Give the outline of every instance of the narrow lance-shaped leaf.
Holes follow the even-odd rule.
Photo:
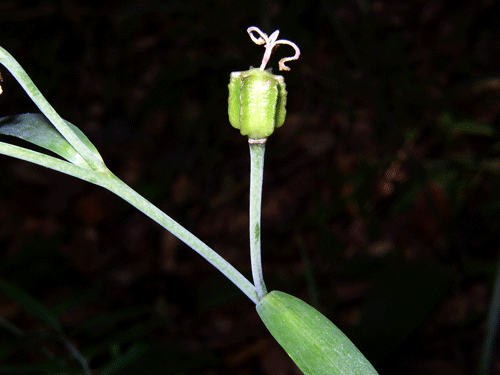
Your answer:
[[[0,134],[12,136],[19,138],[51,151],[72,163],[83,168],[90,168],[86,161],[77,152],[71,145],[57,130],[43,114],[37,113],[27,113],[18,115],[0,118]],[[78,128],[65,120],[66,123],[82,142],[97,156],[102,160],[96,148]]]
[[[0,280],[0,290],[17,303],[25,310],[58,332],[62,332],[62,328],[55,316],[52,312],[41,303],[23,290],[12,284]]]
[[[267,328],[305,375],[377,375],[376,370],[343,332],[338,329],[334,324],[318,311],[300,299],[279,291],[273,291],[265,296],[256,306],[257,311]]]
[[[101,372],[102,375],[112,375],[122,373],[125,368],[129,365],[135,362],[148,350],[148,346],[143,343],[135,343],[123,353],[116,358],[110,363],[103,368]]]

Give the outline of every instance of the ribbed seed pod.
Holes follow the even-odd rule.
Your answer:
[[[228,113],[230,122],[232,126],[240,130],[242,135],[246,135],[252,139],[261,139],[266,138],[273,133],[274,129],[281,126],[285,120],[286,110],[286,86],[283,77],[255,68],[247,71],[231,73],[229,87]]]

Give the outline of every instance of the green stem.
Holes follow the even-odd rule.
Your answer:
[[[42,153],[21,147],[2,142],[0,142],[0,153],[9,156],[43,166],[87,181],[102,186],[100,180],[105,178],[103,173],[99,173],[93,170],[81,167],[58,158],[53,157]]]
[[[113,175],[111,179],[107,179],[105,187],[128,202],[165,228],[190,247],[197,252],[210,263],[214,266],[229,279],[256,304],[259,300],[255,288],[245,277],[223,258],[194,235],[148,201],[115,176]]]
[[[263,173],[264,163],[265,143],[266,139],[258,140],[249,139],[250,157],[251,161],[250,166],[250,204],[249,211],[250,245],[250,253],[252,273],[255,288],[260,301],[267,293],[267,290],[264,281],[262,269],[260,231],[261,233],[261,211],[262,195]]]
[[[229,279],[245,294],[256,304],[259,302],[258,295],[254,286],[245,277],[223,258],[214,251],[195,236],[132,189],[108,170],[102,171],[96,171],[80,167],[60,159],[31,150],[1,142],[0,143],[0,153],[50,168],[87,181],[108,189],[128,202],[165,228],[198,253],[213,265]]]
[[[40,92],[26,72],[18,62],[4,49],[0,46],[0,62],[7,68],[38,107],[62,135],[83,158],[93,170],[106,171],[107,169],[104,164],[103,160],[85,145],[69,127]]]

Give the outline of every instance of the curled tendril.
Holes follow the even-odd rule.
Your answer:
[[[280,39],[278,41],[279,30],[274,31],[269,37],[258,28],[253,26],[246,29],[252,41],[258,45],[264,45],[265,51],[260,68],[260,70],[264,70],[275,47],[276,47],[280,44],[285,44],[290,46],[294,48],[295,52],[294,56],[282,58],[279,62],[279,70],[289,71],[291,69],[285,65],[286,62],[299,59],[300,54],[300,50],[295,43],[288,40]],[[259,36],[258,38],[252,33],[256,32]]]

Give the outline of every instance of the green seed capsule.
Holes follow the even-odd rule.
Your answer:
[[[231,73],[229,88],[228,112],[231,125],[240,130],[242,135],[246,135],[252,139],[261,139],[266,138],[273,133],[274,129],[281,126],[285,120],[286,110],[286,86],[283,77],[255,68],[247,71]]]

